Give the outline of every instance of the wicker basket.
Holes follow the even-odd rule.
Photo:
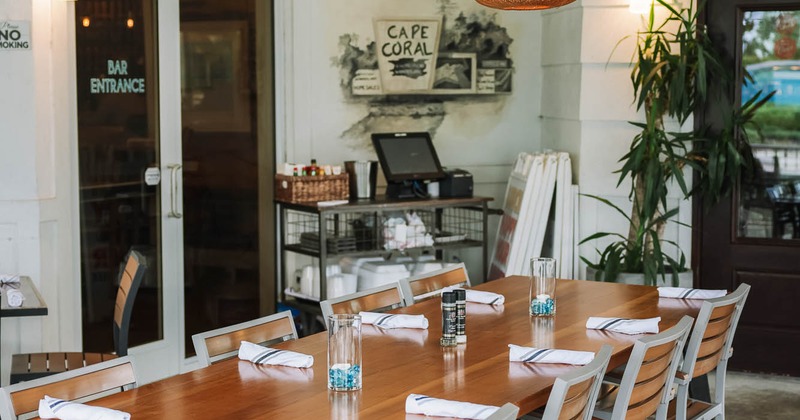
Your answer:
[[[318,176],[288,176],[280,174],[276,174],[275,179],[275,192],[276,200],[284,202],[296,203],[301,202],[312,202],[332,200],[344,200],[349,199],[349,179],[347,174]]]

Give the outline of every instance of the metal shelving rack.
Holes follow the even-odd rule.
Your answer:
[[[429,247],[408,248],[404,252],[434,251],[440,259],[445,250],[478,247],[482,248],[481,275],[484,280],[487,272],[488,250],[487,245],[488,215],[495,212],[488,208],[488,203],[494,199],[487,197],[420,199],[412,200],[395,200],[379,197],[373,200],[352,201],[346,204],[334,206],[319,206],[315,203],[296,203],[276,202],[278,208],[280,236],[278,273],[281,302],[305,311],[319,314],[319,306],[316,302],[287,297],[284,291],[286,283],[286,260],[288,251],[319,259],[320,301],[326,299],[327,286],[326,269],[330,257],[387,255],[396,251],[384,249],[383,224],[387,217],[413,211],[419,216],[429,230],[433,227],[435,244]]]

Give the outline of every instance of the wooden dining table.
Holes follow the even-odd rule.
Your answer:
[[[597,352],[604,343],[614,346],[609,369],[625,364],[636,338],[643,336],[586,329],[585,324],[589,316],[640,318],[661,317],[659,327],[662,331],[674,325],[685,315],[696,316],[702,301],[659,298],[655,287],[575,280],[559,280],[556,294],[557,314],[548,318],[531,317],[528,313],[529,278],[513,276],[478,285],[474,288],[505,295],[505,304],[497,306],[467,303],[467,343],[455,347],[440,347],[441,314],[439,298],[425,301],[392,312],[425,315],[430,323],[428,330],[414,329],[381,330],[370,325],[363,325],[363,388],[357,391],[337,392],[327,390],[326,332],[278,344],[273,347],[314,355],[314,366],[307,369],[258,365],[235,358],[93,401],[89,404],[127,411],[135,419],[167,418],[174,419],[339,418],[419,419],[424,417],[405,414],[405,399],[412,393],[447,399],[499,406],[512,401],[524,413],[545,405],[555,378],[575,368],[569,365],[510,362],[508,344]]]

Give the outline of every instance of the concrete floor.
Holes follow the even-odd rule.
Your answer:
[[[726,388],[726,419],[731,420],[796,420],[800,419],[800,378],[736,372],[728,372]],[[712,385],[714,378],[709,378]]]

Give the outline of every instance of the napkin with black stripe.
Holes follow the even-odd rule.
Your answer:
[[[369,312],[359,312],[363,324],[370,324],[385,329],[404,328],[428,329],[428,319],[423,315],[392,314]]]
[[[50,397],[46,395],[39,401],[38,417],[43,418],[66,420],[130,420],[131,416],[129,413],[102,407],[93,406],[72,402]]]
[[[721,297],[727,295],[727,290],[696,289],[691,288],[671,287],[658,287],[658,291],[659,297],[664,298],[691,299],[709,299]]]
[[[509,360],[513,362],[547,363],[560,364],[583,365],[590,363],[594,358],[594,353],[583,351],[525,347],[509,344]]]
[[[242,341],[238,353],[238,357],[243,360],[247,360],[257,364],[278,365],[300,368],[308,368],[312,366],[314,361],[313,356],[291,351],[275,349],[262,346],[246,341]]]
[[[586,328],[590,329],[605,330],[617,332],[631,335],[649,333],[658,333],[659,329],[658,325],[661,319],[660,317],[641,319],[611,318],[601,317],[590,317],[587,321]]]
[[[405,408],[407,414],[421,414],[428,416],[453,417],[467,419],[485,419],[499,409],[499,407],[456,401],[435,398],[423,395],[415,394],[411,394],[407,397]]]
[[[20,307],[25,299],[24,294],[19,290],[20,278],[18,275],[8,274],[0,274],[0,293],[5,293],[9,308],[10,307]]]
[[[503,305],[505,300],[504,295],[496,293],[470,289],[464,289],[466,292],[466,301],[476,303],[491,305]],[[459,288],[453,287],[444,287],[441,292],[452,291]]]
[[[4,274],[0,273],[0,285],[12,284],[19,284],[20,282],[20,278],[18,275],[10,274]]]

